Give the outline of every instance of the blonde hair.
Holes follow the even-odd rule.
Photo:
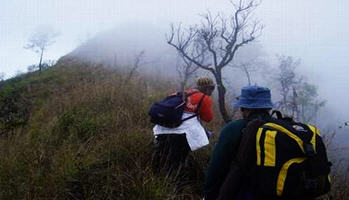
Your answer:
[[[197,79],[196,82],[197,87],[202,87],[211,86],[215,86],[215,85],[212,79],[208,77],[204,77]]]

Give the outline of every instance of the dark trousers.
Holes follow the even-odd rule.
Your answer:
[[[185,134],[162,134],[158,135],[155,141],[155,150],[154,154],[153,167],[155,171],[160,171],[164,169],[165,170],[170,173],[177,173],[183,166],[190,151],[190,148],[187,141]]]
[[[254,194],[252,191],[246,191],[244,192],[239,194],[235,199],[236,200],[315,200],[315,198],[307,197],[287,198],[275,197],[276,196],[270,197],[272,196],[263,196]]]

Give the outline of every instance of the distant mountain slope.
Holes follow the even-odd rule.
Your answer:
[[[87,40],[61,59],[62,60],[80,59],[85,62],[89,62],[101,64],[115,68],[126,67],[132,65],[136,56],[141,52],[145,52],[142,58],[142,70],[157,73],[171,74],[176,73],[175,65],[178,59],[175,50],[167,44],[165,34],[168,30],[167,27],[162,27],[151,24],[147,24],[136,22],[123,24],[112,29],[102,32]]]

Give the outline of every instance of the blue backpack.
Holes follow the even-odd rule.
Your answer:
[[[160,101],[156,102],[152,105],[148,114],[149,114],[151,118],[151,122],[155,124],[169,128],[175,128],[179,126],[185,121],[194,117],[198,116],[198,111],[203,100],[205,96],[206,95],[203,95],[199,102],[199,103],[195,111],[195,114],[191,116],[184,119],[182,119],[182,117],[184,110],[186,106],[188,97],[196,93],[198,93],[198,91],[193,92],[188,94],[184,92],[177,92],[176,94],[172,95],[171,95]]]

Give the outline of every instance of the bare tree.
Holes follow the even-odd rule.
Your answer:
[[[245,75],[248,83],[248,85],[252,85],[252,80],[251,73],[256,71],[257,69],[256,65],[258,64],[256,60],[252,59],[253,60],[245,61],[241,62],[237,64],[233,64],[231,65],[233,68],[237,68],[241,70]]]
[[[144,64],[143,59],[145,53],[146,52],[142,51],[137,55],[136,56],[134,60],[133,64],[129,73],[126,79],[125,78],[125,83],[128,83],[132,78],[135,74],[140,66]]]
[[[299,75],[296,71],[296,67],[300,64],[300,60],[295,60],[291,57],[279,56],[279,72],[276,79],[279,84],[279,88],[281,99],[277,104],[277,108],[286,114],[291,116],[297,120],[308,122],[314,122],[316,119],[319,110],[324,107],[326,102],[318,98],[318,90],[316,86],[307,82],[304,77]]]
[[[251,78],[250,74],[249,65],[245,63],[243,63],[240,65],[240,69],[244,72],[246,76],[248,81],[248,85],[251,85]]]
[[[176,67],[176,69],[179,75],[180,81],[180,89],[183,91],[185,88],[188,82],[199,68],[198,66],[193,64],[194,63],[182,57],[181,58],[183,62],[177,60]]]
[[[279,59],[279,63],[278,67],[279,69],[279,73],[276,79],[279,81],[281,99],[278,103],[278,109],[293,116],[298,115],[296,97],[297,99],[297,90],[296,92],[297,85],[301,83],[301,77],[300,77],[296,74],[295,69],[299,64],[301,60],[296,60],[296,61],[291,57],[279,56],[278,59]]]
[[[259,21],[253,19],[252,14],[255,9],[260,3],[255,0],[236,0],[237,3],[231,1],[233,8],[231,17],[226,17],[222,14],[218,14],[214,16],[209,12],[201,16],[203,19],[200,24],[194,25],[186,29],[182,29],[181,25],[176,26],[172,25],[170,34],[167,38],[167,42],[176,49],[180,56],[186,59],[202,69],[211,72],[215,78],[218,87],[219,109],[223,119],[226,122],[230,121],[230,117],[226,109],[225,100],[226,89],[224,85],[222,74],[223,68],[233,61],[235,55],[239,48],[253,41],[258,37],[259,37],[263,28]]]
[[[60,34],[51,27],[42,26],[37,28],[37,30],[33,33],[29,39],[28,44],[23,48],[33,50],[34,52],[38,54],[40,59],[38,64],[39,68],[39,72],[41,73],[42,67],[42,63],[44,55],[45,50],[56,41],[53,40]]]
[[[315,123],[314,122],[316,121],[318,113],[321,108],[325,106],[326,103],[327,102],[319,98],[318,93],[318,88],[314,85],[307,82],[303,81],[301,85],[298,88],[296,100],[297,100],[297,105],[299,113],[298,114],[298,119],[302,121]]]

